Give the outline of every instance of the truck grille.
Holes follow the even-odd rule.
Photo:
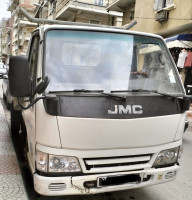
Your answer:
[[[133,170],[137,170],[145,168],[150,166],[149,162],[151,158],[151,155],[142,155],[138,156],[120,157],[101,158],[88,158],[84,159],[85,166],[86,168],[86,172],[90,173],[107,172],[122,171]]]

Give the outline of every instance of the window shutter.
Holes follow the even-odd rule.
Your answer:
[[[165,6],[165,0],[158,0],[158,4],[157,8],[158,10],[164,8]]]
[[[165,7],[167,2],[168,3],[172,2],[172,0],[171,0],[154,0],[154,10],[159,10]]]
[[[166,4],[165,5],[166,7],[172,4],[173,2],[173,0],[166,0]]]
[[[154,0],[154,5],[153,10],[158,10],[158,0]]]

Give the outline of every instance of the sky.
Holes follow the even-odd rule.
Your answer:
[[[9,3],[9,0],[0,0],[0,23],[2,19],[5,18],[10,18],[11,14],[11,12],[7,11]]]

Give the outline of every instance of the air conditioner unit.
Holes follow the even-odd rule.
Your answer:
[[[164,21],[168,19],[168,11],[164,10],[162,10],[156,13],[156,21],[160,21],[158,22]]]

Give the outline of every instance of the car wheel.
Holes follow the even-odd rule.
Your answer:
[[[22,116],[21,111],[15,110],[14,109],[13,102],[11,105],[11,133],[14,134],[18,134],[20,130],[22,122]]]

